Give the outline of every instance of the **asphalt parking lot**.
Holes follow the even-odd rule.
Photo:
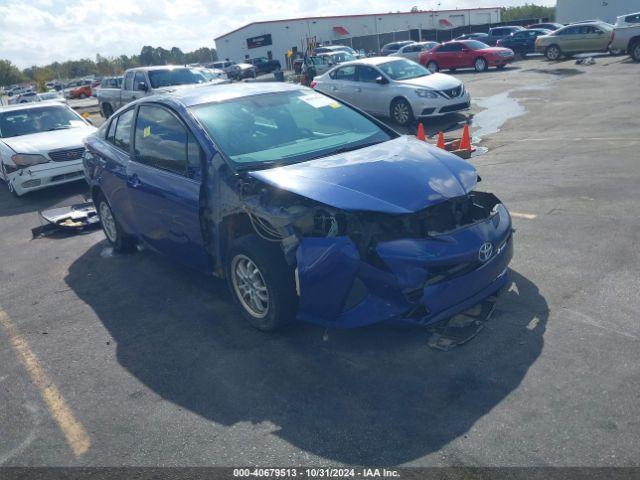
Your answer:
[[[627,466],[640,464],[640,274],[640,117],[639,66],[624,56],[596,58],[596,65],[580,66],[573,59],[553,64],[539,58],[519,62],[505,70],[486,73],[456,72],[473,96],[473,135],[488,152],[472,159],[482,178],[479,189],[496,193],[514,214],[516,255],[511,265],[511,285],[500,297],[494,317],[472,342],[446,353],[429,349],[424,330],[381,327],[327,331],[303,323],[278,334],[259,333],[243,323],[222,283],[189,271],[146,251],[113,256],[100,230],[81,235],[58,235],[32,240],[30,229],[40,224],[37,210],[78,201],[87,190],[82,182],[15,198],[0,184],[0,426],[0,465],[23,466],[333,465]],[[454,136],[468,116],[455,115],[425,122],[428,135],[444,129]]]

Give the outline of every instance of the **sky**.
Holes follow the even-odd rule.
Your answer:
[[[202,46],[213,47],[214,38],[250,22],[294,17],[388,12],[391,3],[394,11],[409,11],[415,4],[420,10],[523,5],[526,0],[391,0],[240,0],[0,0],[0,59],[7,59],[21,68],[80,58],[95,58],[96,53],[105,56],[138,54],[143,45],[161,46],[168,49],[175,45],[186,52]],[[531,4],[555,6],[555,0],[530,0]]]

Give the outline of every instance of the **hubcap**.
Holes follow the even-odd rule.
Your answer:
[[[476,60],[476,69],[479,70],[484,70],[485,63],[484,60],[480,59]]]
[[[100,203],[100,208],[99,210],[101,223],[106,236],[110,241],[115,243],[117,239],[117,231],[114,217],[108,205],[104,201]]]
[[[549,56],[551,59],[555,59],[558,57],[559,53],[557,48],[554,47],[549,50]]]
[[[409,118],[409,114],[408,105],[403,102],[398,102],[394,107],[394,117],[397,122],[401,124],[405,124]]]
[[[435,63],[434,62],[430,62],[428,65],[428,70],[432,72],[433,73],[437,72],[437,67]]]
[[[264,279],[259,269],[251,259],[244,255],[236,255],[233,259],[231,267],[232,277],[232,284],[237,297],[245,310],[255,318],[263,318],[268,314],[269,308],[269,293]]]
[[[634,57],[636,60],[640,60],[640,44],[638,45],[636,45],[634,49]]]

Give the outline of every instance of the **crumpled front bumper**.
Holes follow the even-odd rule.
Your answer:
[[[20,169],[8,175],[8,179],[19,196],[30,191],[38,190],[50,186],[84,179],[82,160],[74,160],[65,162],[50,162]]]
[[[300,296],[298,314],[300,320],[337,328],[351,328],[381,322],[391,321],[419,325],[430,325],[467,310],[500,290],[507,283],[507,268],[513,255],[513,244],[511,219],[506,209],[501,206],[498,220],[494,218],[436,237],[396,240],[378,243],[375,254],[376,261],[363,261],[355,245],[348,237],[334,237],[302,238],[297,251],[296,285]],[[479,248],[486,243],[492,244],[493,252],[490,258],[484,262],[479,259]]]

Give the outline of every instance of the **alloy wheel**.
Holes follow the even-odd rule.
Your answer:
[[[550,60],[556,60],[559,58],[560,54],[558,47],[553,46],[548,48],[547,53],[547,58]]]
[[[110,208],[106,202],[102,200],[99,210],[100,218],[104,232],[108,239],[113,243],[117,243],[117,230],[115,220],[112,213]]]
[[[487,61],[482,58],[478,58],[475,60],[475,64],[474,64],[476,71],[481,72],[487,69]]]
[[[408,121],[410,117],[409,107],[406,102],[400,101],[395,104],[393,108],[393,112],[394,120],[401,125],[405,125]]]
[[[636,61],[640,61],[640,43],[637,43],[633,48],[631,54],[632,58]]]
[[[266,317],[269,311],[269,292],[263,276],[256,264],[247,256],[240,254],[233,258],[231,267],[232,283],[236,296],[245,310],[251,315],[256,318],[262,318]]]

